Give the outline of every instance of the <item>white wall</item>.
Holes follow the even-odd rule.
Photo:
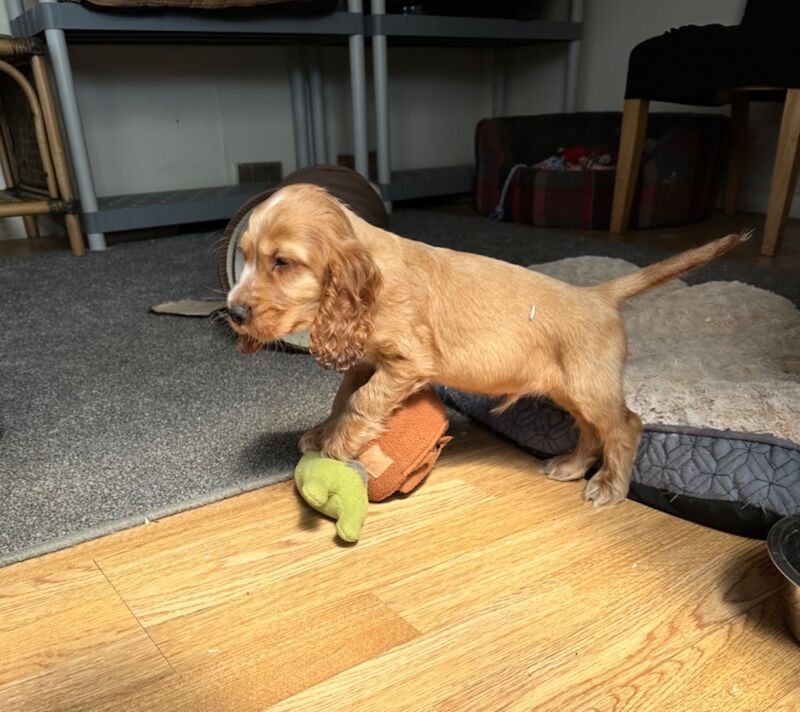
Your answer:
[[[222,185],[236,181],[236,163],[266,160],[281,160],[287,174],[295,164],[289,84],[290,58],[287,47],[189,47],[153,46],[145,54],[139,46],[83,46],[72,49],[73,66],[95,180],[100,195]],[[476,122],[489,110],[490,94],[485,53],[462,49],[398,50],[391,51],[392,160],[396,168],[421,167],[438,163],[466,163],[472,160],[472,137]],[[346,47],[324,49],[323,62],[326,86],[329,150],[334,160],[337,152],[352,152],[352,119]]]
[[[77,93],[97,190],[100,195],[109,195],[225,185],[236,181],[236,162],[272,160],[294,163],[286,49],[282,48],[208,46],[203,48],[163,46],[75,46],[71,51]]]
[[[237,162],[280,160],[286,174],[295,167],[289,87],[289,49],[281,47],[108,46],[76,46],[70,50],[97,190],[102,195],[222,185],[235,182]],[[491,51],[479,49],[390,48],[389,57],[393,167],[410,168],[471,162],[473,155],[473,137],[476,121],[489,114],[491,103]],[[680,24],[738,23],[745,0],[673,0],[669,3],[635,0],[586,1],[578,103],[579,110],[621,110],[628,55],[635,43]],[[507,113],[519,114],[561,111],[566,53],[561,45],[511,49]],[[765,208],[777,132],[778,106],[757,104],[752,111],[751,165],[745,180],[742,208],[759,211]],[[350,97],[346,46],[323,49],[330,155],[352,151]],[[18,220],[0,222],[0,236],[22,235]],[[565,0],[552,0],[549,15],[565,12]],[[669,105],[654,105],[652,110],[669,109]],[[800,199],[792,212],[800,215]],[[6,18],[0,3],[0,21]]]

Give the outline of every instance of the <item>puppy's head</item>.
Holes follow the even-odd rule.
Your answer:
[[[364,356],[365,343],[372,329],[372,316],[380,280],[376,265],[354,234],[352,224],[340,203],[322,188],[305,183],[284,187],[254,209],[240,243],[246,261],[240,278],[228,295],[229,324],[239,336],[238,347],[243,352],[255,352],[262,344],[279,339],[291,333],[310,328],[311,352],[324,367],[346,370]]]

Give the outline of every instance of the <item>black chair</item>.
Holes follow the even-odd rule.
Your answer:
[[[735,212],[746,160],[748,111],[750,100],[785,101],[761,250],[763,255],[774,255],[778,250],[797,177],[800,141],[800,0],[748,0],[741,24],[736,26],[707,25],[682,27],[645,41],[635,47],[630,55],[611,226],[611,233],[621,234],[627,229],[638,176],[640,159],[646,132],[649,100],[695,105],[716,106],[730,103],[733,128],[724,204],[725,213]]]

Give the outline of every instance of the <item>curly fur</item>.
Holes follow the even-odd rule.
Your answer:
[[[380,286],[380,276],[372,259],[355,239],[343,238],[341,242],[333,246],[332,255],[327,267],[325,282],[317,314],[310,331],[310,352],[322,366],[342,372],[349,369],[364,357],[366,342],[373,329],[373,314]]]

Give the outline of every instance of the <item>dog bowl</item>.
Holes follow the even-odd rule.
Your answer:
[[[217,267],[220,286],[227,292],[236,284],[245,262],[238,244],[247,227],[253,209],[282,187],[298,183],[310,183],[326,188],[331,194],[350,207],[355,213],[368,222],[380,228],[388,228],[389,217],[377,188],[358,173],[346,167],[327,165],[315,165],[296,171],[288,176],[276,187],[262,192],[249,199],[231,219],[226,228],[218,249]],[[308,348],[308,331],[285,336],[281,341],[302,349]]]
[[[768,551],[773,562],[784,577],[782,592],[783,596],[784,616],[786,624],[800,643],[800,515],[794,515],[782,519],[772,526],[768,534]]]

